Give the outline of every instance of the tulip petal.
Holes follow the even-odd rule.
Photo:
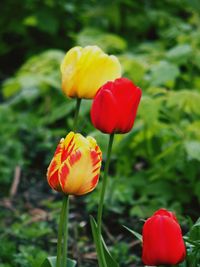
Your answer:
[[[68,159],[62,164],[60,169],[59,172],[59,179],[61,187],[63,192],[69,194],[80,195],[85,194],[89,192],[93,189],[97,182],[97,178],[94,177],[98,175],[99,175],[101,163],[101,159],[100,159],[98,154],[95,151],[91,152],[83,150],[80,147],[80,149],[70,155]],[[94,185],[94,178],[96,179]]]
[[[65,94],[70,97],[87,98],[93,98],[98,90],[105,82],[113,80],[121,76],[121,66],[118,60],[115,56],[109,56],[102,51],[99,47],[95,46],[86,46],[85,48],[79,47],[75,47],[69,50],[66,55],[61,65],[62,81],[62,88]]]
[[[63,145],[63,150],[61,156],[61,162],[65,161],[69,156],[75,148],[75,142],[74,140],[75,136],[74,132],[70,132],[66,137],[64,140]]]
[[[178,224],[178,221],[174,213],[162,208],[160,209],[159,210],[155,212],[153,216],[157,215],[166,216],[170,217],[171,218],[177,222]]]
[[[94,126],[101,131],[105,133],[126,133],[130,131],[134,123],[138,106],[139,104],[142,92],[140,88],[134,85],[131,81],[126,78],[120,78],[112,82],[108,82],[100,88],[95,97],[93,101],[91,112],[91,119]]]
[[[98,181],[100,170],[101,165],[102,155],[101,151],[94,138],[90,137],[85,138],[80,134],[75,134],[74,132],[70,132],[66,137],[67,138],[61,140],[57,148],[53,158],[49,166],[47,173],[47,178],[50,185],[55,190],[64,192],[66,194],[80,195],[85,194],[93,190],[96,186]]]
[[[91,119],[93,124],[96,128],[101,129],[102,132],[107,133],[112,133],[116,127],[119,110],[117,103],[110,90],[106,90],[107,86],[110,86],[111,82],[109,82],[104,85],[104,87],[97,93],[97,97],[94,99],[91,111]]]
[[[78,66],[78,63],[81,57],[82,49],[82,47],[75,47],[71,49],[70,49],[64,58],[64,59],[61,65],[62,81],[62,87],[63,91],[67,96],[72,97],[76,94],[76,82],[75,84],[77,70]]]
[[[115,79],[115,86],[113,86],[113,91],[112,89],[113,95],[114,95],[117,102],[118,107],[124,107],[120,109],[122,110],[119,114],[118,122],[116,131],[121,133],[125,133],[130,131],[133,126],[134,121],[136,116],[137,108],[140,101],[141,95],[141,89],[134,85],[129,79],[125,78]]]
[[[158,265],[168,264],[173,265],[180,263],[185,257],[186,253],[185,246],[183,241],[181,229],[173,213],[167,211],[162,209],[157,212],[145,222],[143,229],[143,253],[142,257],[144,264],[151,266]]]
[[[82,57],[79,63],[80,65],[79,71],[77,73],[77,82],[79,82],[79,86],[77,91],[78,93],[78,97],[81,97],[83,92],[85,92],[85,98],[93,98],[96,93],[101,86],[108,81],[111,81],[121,76],[121,67],[117,58],[113,56],[109,56],[104,53],[97,47],[93,47],[92,51],[90,46],[85,48],[85,52]]]
[[[59,144],[58,145],[54,154],[54,156],[47,170],[47,179],[50,186],[54,189],[58,191],[61,191],[59,182],[58,177],[58,172],[61,162],[61,157],[63,149],[63,145],[64,139],[61,139]]]

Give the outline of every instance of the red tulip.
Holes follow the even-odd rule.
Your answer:
[[[182,232],[179,224],[174,214],[164,209],[160,209],[151,217],[146,221],[143,227],[143,248],[142,259],[145,265],[151,266],[155,266],[165,264],[175,265],[183,261],[186,255],[186,251],[184,243],[182,236]]]
[[[133,126],[136,115],[137,110],[140,100],[142,92],[140,88],[134,85],[131,81],[126,78],[120,78],[112,82],[108,82],[101,87],[98,91],[94,98],[91,111],[91,119],[94,126],[101,131],[105,133],[126,133],[130,131]]]

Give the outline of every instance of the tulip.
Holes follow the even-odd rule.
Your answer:
[[[164,264],[175,265],[183,261],[186,255],[186,251],[184,243],[182,236],[182,232],[179,224],[174,214],[164,209],[159,209],[161,210],[156,211],[153,216],[148,219],[145,223],[143,227],[143,248],[142,259],[145,265],[151,266],[155,266]]]
[[[91,119],[94,127],[98,129],[104,133],[110,133],[108,134],[117,133],[126,133],[130,131],[133,126],[141,96],[142,92],[140,88],[134,85],[129,79],[125,78],[120,78],[112,82],[108,82],[101,87],[94,98],[91,110]]]
[[[90,136],[86,138],[79,134],[75,134],[74,132],[70,132],[66,137],[61,139],[60,143],[58,145],[53,158],[48,168],[47,173],[47,179],[49,184],[54,190],[62,192],[67,195],[82,195],[87,193],[93,190],[96,186],[98,182],[100,172],[102,156],[101,150],[97,144],[95,139]]]
[[[66,96],[73,98],[83,98],[90,99],[94,97],[97,91],[105,82],[113,80],[121,76],[121,66],[117,58],[113,55],[109,56],[102,51],[99,47],[95,46],[87,46],[83,48],[78,46],[71,49],[67,52],[61,65],[62,83],[62,89]]]

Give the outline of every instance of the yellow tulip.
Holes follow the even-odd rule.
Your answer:
[[[102,154],[100,149],[97,144],[95,139],[89,136],[86,138],[80,134],[72,132],[70,132],[66,137],[61,139],[58,145],[53,158],[48,168],[47,173],[47,179],[49,184],[54,190],[63,192],[68,195],[82,195],[87,193],[93,190],[96,186],[98,182],[99,178],[100,171],[102,158]]]
[[[112,81],[117,78],[121,77],[121,66],[117,58],[113,55],[109,56],[102,51],[99,47],[95,46],[87,46],[83,48],[78,46],[71,49],[67,52],[61,65],[62,83],[62,89],[66,96],[73,98],[79,98],[92,99],[95,95],[97,91],[102,85],[108,81]]]

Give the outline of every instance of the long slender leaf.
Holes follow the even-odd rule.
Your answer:
[[[43,267],[56,267],[56,256],[52,256],[47,258],[46,258],[42,265],[40,266]],[[75,267],[76,265],[76,261],[68,258],[67,261],[67,266],[65,267]]]
[[[100,248],[98,240],[97,225],[94,218],[92,217],[94,216],[90,216],[90,220],[92,231],[94,241],[97,253],[99,265],[99,267],[103,267],[103,264],[101,258],[100,252]]]
[[[138,233],[123,225],[123,227],[133,234],[134,236],[142,242],[142,235],[141,235]]]
[[[97,224],[95,220],[92,216],[90,216],[90,220],[92,229],[93,237],[97,251],[99,262],[100,260],[99,265],[101,267],[103,267],[102,260],[101,262],[100,247],[98,238],[97,225]],[[101,237],[101,240],[103,247],[105,259],[108,267],[119,267],[119,264],[114,260],[107,247],[103,239],[103,237]]]

